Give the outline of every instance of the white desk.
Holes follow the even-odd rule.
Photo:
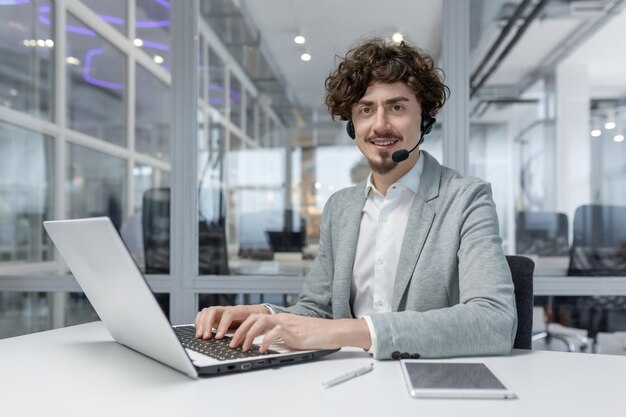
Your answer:
[[[323,389],[320,383],[344,372],[363,366],[371,361],[363,351],[344,350],[317,361],[274,369],[195,380],[115,343],[100,322],[83,325],[0,341],[0,370],[1,414],[8,416],[179,416],[192,412],[194,416],[336,416],[460,416],[464,417],[507,416],[596,416],[623,415],[626,408],[626,357],[602,355],[536,351],[517,351],[511,357],[483,357],[520,397],[516,400],[416,400],[408,396],[397,360],[376,362],[373,372],[329,389]]]

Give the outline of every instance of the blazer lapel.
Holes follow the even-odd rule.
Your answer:
[[[333,314],[334,318],[347,318],[352,317],[350,305],[350,294],[353,268],[355,257],[362,215],[362,211],[366,201],[364,194],[366,182],[360,182],[354,189],[354,193],[341,216],[342,220],[339,236],[337,250],[335,250],[336,259],[335,264],[335,271],[333,283],[333,295],[332,299],[333,307]]]
[[[399,258],[394,287],[392,302],[392,311],[398,311],[402,297],[411,278],[417,262],[435,217],[435,211],[427,203],[438,196],[441,176],[441,167],[437,161],[426,152],[422,151],[420,157],[424,157],[424,166],[417,195],[412,205],[410,214],[407,223]]]

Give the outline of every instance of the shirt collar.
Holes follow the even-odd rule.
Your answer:
[[[424,163],[424,155],[420,153],[417,163],[403,176],[395,183],[391,187],[398,185],[410,190],[417,194],[419,187],[421,174],[422,174]],[[365,190],[365,197],[367,198],[372,190],[382,196],[375,187],[372,181],[372,173],[371,171],[367,178]]]

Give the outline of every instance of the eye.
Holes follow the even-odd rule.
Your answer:
[[[404,106],[400,104],[394,104],[392,108],[394,112],[400,112],[404,110]]]
[[[363,115],[367,115],[371,113],[371,108],[369,107],[364,107],[360,109],[359,113]]]

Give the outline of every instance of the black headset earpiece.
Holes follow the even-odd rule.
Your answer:
[[[436,119],[428,115],[424,115],[422,116],[421,125],[421,131],[422,135],[425,135],[431,132],[432,128],[436,121]]]
[[[424,114],[423,116],[422,114],[421,127],[421,136],[418,145],[420,145],[423,141],[426,134],[430,133],[436,121],[436,119],[435,118],[430,116],[431,115]]]
[[[347,124],[346,125],[346,130],[349,137],[354,140],[355,138],[355,134],[354,125],[352,121],[353,120],[348,120]]]

